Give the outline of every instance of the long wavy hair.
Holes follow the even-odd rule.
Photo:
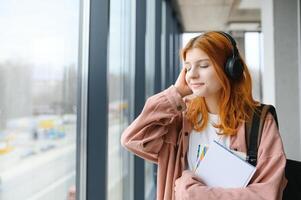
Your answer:
[[[256,107],[259,103],[255,101],[252,96],[252,80],[248,69],[245,63],[240,56],[242,63],[244,66],[243,77],[238,81],[230,80],[225,73],[224,68],[227,58],[232,55],[232,44],[226,37],[215,31],[211,31],[203,34],[190,40],[187,44],[181,51],[181,56],[184,61],[186,60],[186,55],[188,51],[194,48],[199,48],[207,54],[217,74],[217,76],[222,86],[219,104],[219,117],[220,119],[219,124],[214,124],[215,127],[219,129],[219,134],[232,135],[237,134],[237,129],[240,123],[250,120],[253,112],[256,111]],[[194,130],[200,131],[204,130],[208,123],[208,109],[206,105],[204,97],[196,97],[188,103],[188,106],[186,116],[192,122]],[[201,114],[201,120],[198,119]]]

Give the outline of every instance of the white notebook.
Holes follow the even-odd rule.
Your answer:
[[[208,150],[205,156],[201,162],[195,172],[202,180],[207,186],[215,187],[230,188],[241,188],[246,187],[255,172],[256,168],[238,156],[233,153],[228,149],[216,141],[213,141]]]

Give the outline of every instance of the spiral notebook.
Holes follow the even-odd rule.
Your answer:
[[[230,188],[242,188],[246,187],[257,169],[252,165],[247,162],[216,141],[213,141],[208,150],[204,158],[195,171],[195,172],[202,180],[207,186],[215,187]]]

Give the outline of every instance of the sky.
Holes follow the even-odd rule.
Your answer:
[[[28,0],[24,1],[16,0],[0,0],[0,25],[1,29],[0,34],[0,63],[8,61],[16,61],[39,66],[37,70],[45,70],[42,68],[51,68],[55,71],[59,71],[62,70],[62,66],[72,63],[77,63],[78,41],[79,23],[79,0]]]

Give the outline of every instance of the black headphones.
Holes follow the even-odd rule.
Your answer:
[[[237,48],[236,43],[232,36],[230,34],[220,31],[216,31],[228,39],[231,43],[233,48],[232,49],[232,55],[228,57],[226,63],[225,67],[225,71],[228,77],[232,80],[237,81],[235,80],[239,80],[242,78],[243,74],[244,67],[241,60],[239,56],[239,53]]]

